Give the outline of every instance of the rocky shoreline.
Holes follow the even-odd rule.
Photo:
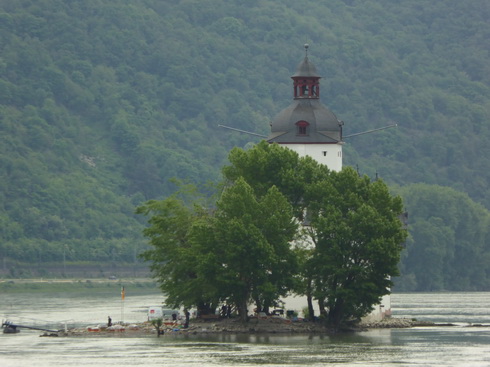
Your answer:
[[[377,328],[400,328],[421,327],[436,326],[437,324],[433,322],[427,321],[419,321],[411,319],[403,318],[397,318],[389,317],[391,318],[386,318],[380,321],[372,322],[361,322],[359,325],[360,328],[368,329]]]
[[[332,331],[325,328],[322,324],[302,321],[292,321],[284,318],[276,317],[268,317],[266,318],[252,318],[248,323],[244,324],[237,319],[219,319],[208,321],[197,319],[192,319],[189,327],[185,328],[179,323],[172,324],[168,323],[162,327],[163,335],[170,334],[199,334],[220,333],[241,334],[243,333],[252,334],[321,334],[329,333]],[[57,336],[131,336],[158,335],[155,327],[146,321],[145,323],[125,325],[115,325],[111,327],[101,326],[94,326],[82,328],[70,329],[66,331],[59,332]],[[453,324],[439,324],[427,321],[419,321],[402,318],[387,318],[377,322],[373,322],[361,323],[343,331],[365,331],[370,329],[393,328],[429,327],[434,326],[456,326]],[[471,325],[474,326],[487,326],[485,325]],[[46,336],[55,336],[53,335],[43,335]]]

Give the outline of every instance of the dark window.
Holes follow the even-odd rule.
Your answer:
[[[307,135],[308,133],[308,128],[309,124],[307,121],[301,120],[303,121],[299,121],[296,123],[297,127],[297,134],[300,135]]]

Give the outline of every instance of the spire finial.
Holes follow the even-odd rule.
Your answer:
[[[308,52],[309,44],[307,43],[304,44],[305,52],[305,57],[309,56],[308,55]]]

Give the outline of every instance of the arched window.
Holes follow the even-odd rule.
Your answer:
[[[309,89],[307,84],[306,84],[302,86],[302,91],[301,95],[304,96],[308,96],[309,94]]]
[[[296,123],[297,129],[297,134],[300,135],[307,135],[308,133],[308,128],[309,124],[307,121],[301,120]]]

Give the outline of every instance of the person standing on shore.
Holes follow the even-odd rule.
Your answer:
[[[185,320],[184,327],[184,328],[188,328],[189,326],[190,313],[189,312],[187,309],[184,309]]]

